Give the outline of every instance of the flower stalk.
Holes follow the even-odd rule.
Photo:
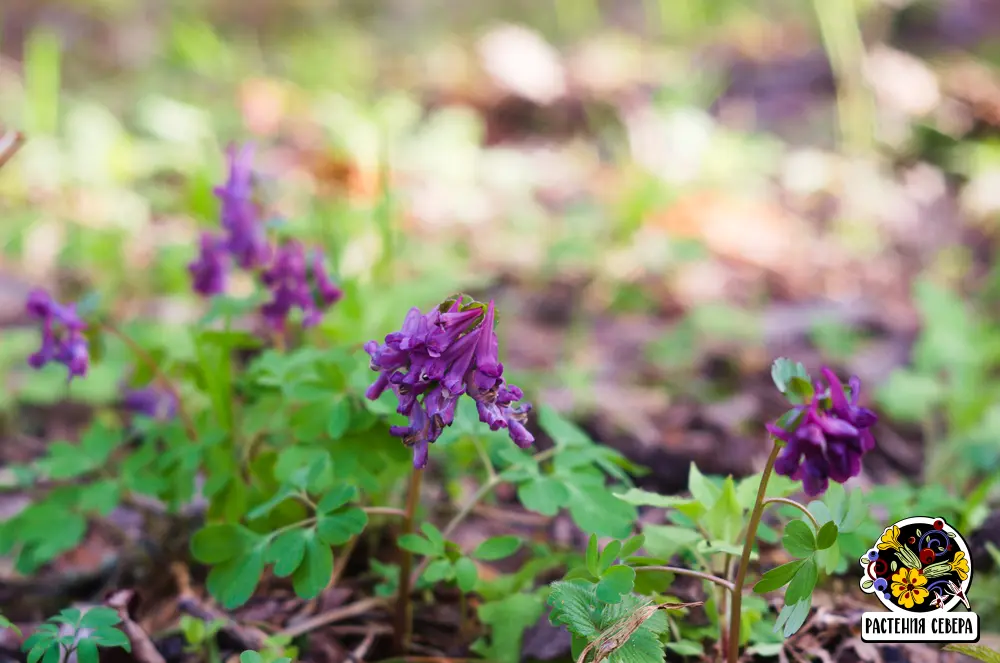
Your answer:
[[[767,486],[776,461],[784,445],[776,440],[762,474],[755,502],[746,531],[743,549],[732,593],[728,639],[728,663],[738,663],[739,657],[740,645],[742,594],[745,583],[754,542],[764,509]]]
[[[409,550],[399,547],[400,556],[398,589],[396,603],[394,635],[396,639],[395,645],[398,655],[405,656],[408,652],[412,630],[412,619],[410,601],[412,554]],[[419,500],[423,469],[415,468],[411,473],[403,523],[402,535],[413,533],[415,514]]]

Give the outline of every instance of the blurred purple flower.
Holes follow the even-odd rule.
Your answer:
[[[305,250],[301,243],[293,240],[287,242],[276,250],[272,263],[260,274],[260,281],[271,291],[271,299],[261,307],[262,315],[273,329],[283,329],[288,316],[293,308],[299,308],[303,313],[303,327],[311,327],[318,323],[328,308],[342,297],[342,292],[330,279],[326,271],[321,251],[314,251],[311,262],[307,263]]]
[[[779,426],[777,422],[767,424],[768,432],[787,444],[776,460],[774,468],[777,473],[795,479],[801,479],[806,493],[812,497],[826,492],[830,479],[842,483],[859,474],[863,455],[875,447],[875,441],[870,429],[877,421],[875,413],[858,405],[860,393],[860,381],[856,376],[848,380],[852,397],[848,400],[842,384],[832,370],[824,367],[821,372],[829,385],[828,394],[818,382],[811,404],[796,407],[788,427]]]
[[[168,420],[176,416],[178,405],[177,401],[173,394],[165,390],[150,386],[142,388],[126,390],[122,398],[121,404],[124,409],[133,413],[157,419]]]
[[[383,345],[371,340],[364,346],[371,358],[369,367],[380,374],[365,394],[374,401],[388,388],[397,396],[397,412],[408,417],[408,426],[393,426],[390,432],[413,449],[415,469],[426,466],[429,444],[436,441],[445,428],[453,424],[458,398],[465,393],[476,401],[480,420],[494,430],[506,428],[512,440],[521,448],[529,447],[535,440],[524,425],[531,405],[513,406],[524,396],[520,389],[506,383],[502,376],[503,367],[498,358],[498,341],[494,330],[495,310],[492,300],[483,314],[481,307],[472,307],[462,310],[461,300],[456,300],[444,311],[440,306],[423,315],[416,307],[408,312],[400,330],[386,335]]]
[[[57,302],[45,290],[34,290],[28,296],[26,306],[29,315],[42,321],[42,336],[40,349],[28,357],[29,366],[39,369],[53,361],[65,365],[68,370],[68,379],[85,376],[89,366],[89,344],[83,333],[86,325],[76,312],[74,304],[62,305]]]
[[[252,167],[254,147],[251,143],[238,148],[232,144],[226,151],[229,164],[229,174],[225,185],[214,188],[214,193],[222,201],[221,224],[226,234],[225,245],[239,266],[245,269],[252,269],[262,266],[267,262],[270,250],[267,241],[265,229],[260,217],[259,209],[253,198],[254,190],[254,175]]]
[[[225,249],[225,245],[223,240],[209,233],[203,233],[200,242],[200,252],[198,258],[187,266],[192,278],[193,289],[201,295],[208,297],[224,292],[229,259]]]
[[[261,283],[270,290],[271,299],[261,307],[261,313],[270,326],[277,330],[284,329],[286,320],[292,308],[297,307],[305,311],[312,309],[312,300],[307,281],[307,269],[304,249],[298,241],[288,241],[275,251],[273,262],[260,275]]]

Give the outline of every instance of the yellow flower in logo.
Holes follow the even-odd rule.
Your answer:
[[[891,528],[887,528],[880,538],[877,546],[879,550],[899,549],[900,545],[898,538],[900,534],[900,528],[897,526],[892,526]]]
[[[922,604],[924,600],[929,594],[928,590],[923,586],[927,583],[926,577],[918,570],[904,567],[892,576],[891,590],[899,605],[907,609],[912,609],[915,604]]]
[[[954,558],[950,563],[951,569],[957,573],[962,581],[966,580],[969,574],[969,564],[964,552],[957,551]]]

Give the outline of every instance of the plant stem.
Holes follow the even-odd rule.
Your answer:
[[[454,532],[457,527],[465,518],[469,516],[477,504],[487,495],[501,483],[500,477],[494,477],[483,484],[471,498],[455,514],[442,531],[442,536],[446,539]],[[411,582],[415,583],[431,561],[430,558],[425,557],[413,572],[411,578]]]
[[[874,138],[875,124],[870,95],[866,87],[863,70],[866,53],[857,10],[854,0],[813,0],[821,38],[832,70],[836,79],[838,116],[841,138],[846,149],[856,155],[863,154],[870,149]]]
[[[656,571],[674,573],[672,574],[697,578],[703,580],[713,583],[733,593],[735,587],[733,583],[723,578],[707,573],[685,568],[668,566],[642,566],[640,567],[634,567],[634,571]]]
[[[383,515],[390,516],[407,517],[407,513],[405,510],[391,507],[363,507],[362,510],[370,515]]]
[[[755,502],[747,528],[743,549],[732,594],[729,632],[728,663],[738,663],[740,646],[742,594],[754,542],[763,511],[767,485],[776,460],[782,448],[780,444],[775,442],[762,474]]]
[[[188,436],[192,441],[197,440],[196,429],[192,420],[185,408],[179,392],[173,383],[163,372],[153,357],[148,354],[137,342],[119,329],[106,321],[100,324],[103,330],[119,339],[128,347],[135,357],[149,368],[154,378],[164,390],[168,392],[177,404],[177,411],[183,423]]]
[[[396,649],[398,655],[405,656],[408,651],[412,626],[410,610],[410,599],[412,556],[410,551],[400,548],[399,584],[396,604],[395,627]],[[412,533],[413,529],[415,512],[419,502],[420,488],[423,473],[422,469],[414,469],[411,474],[402,531],[402,535]]]
[[[487,472],[489,480],[494,480],[498,474],[491,460],[487,451],[478,436],[473,435],[471,438],[474,445]]]
[[[765,508],[772,504],[782,504],[796,508],[806,515],[815,527],[817,531],[820,529],[820,525],[813,515],[809,511],[806,506],[796,501],[786,498],[777,497],[773,498],[764,499],[763,506]]]

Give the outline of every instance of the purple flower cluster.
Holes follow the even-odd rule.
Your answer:
[[[524,424],[531,407],[527,402],[515,407],[524,394],[518,387],[506,383],[498,356],[498,341],[494,328],[495,312],[492,300],[483,314],[481,305],[462,307],[460,298],[451,304],[436,308],[425,314],[415,307],[409,311],[400,331],[386,335],[383,345],[371,340],[364,347],[371,357],[370,368],[380,374],[366,392],[367,399],[376,400],[389,387],[398,399],[397,412],[409,417],[408,426],[392,426],[391,433],[413,449],[413,466],[418,469],[426,466],[429,447],[454,420],[456,406],[460,396],[465,393],[476,402],[480,420],[494,430],[506,428],[512,440],[521,448],[528,448],[535,440]]]
[[[326,310],[342,297],[342,292],[332,281],[327,272],[323,255],[316,249],[307,260],[305,248],[298,241],[289,241],[275,247],[269,243],[259,206],[254,199],[253,147],[248,145],[238,149],[231,146],[228,151],[229,175],[225,185],[215,188],[214,193],[221,201],[221,234],[205,233],[201,236],[199,256],[188,267],[194,290],[205,297],[221,294],[225,289],[227,275],[232,264],[256,273],[260,281],[270,292],[270,299],[261,308],[262,317],[273,329],[282,330],[292,308],[298,308],[304,313],[303,324],[307,327],[317,324]]]
[[[776,460],[774,467],[777,473],[795,479],[801,479],[806,493],[812,497],[826,492],[830,479],[842,483],[860,473],[862,456],[876,446],[870,428],[878,421],[875,413],[858,405],[861,381],[855,376],[849,380],[851,397],[849,402],[842,384],[830,368],[822,368],[822,374],[829,384],[829,394],[825,393],[822,384],[817,383],[811,403],[795,408],[791,423],[787,428],[774,423],[767,424],[768,432],[787,444]]]
[[[273,261],[260,275],[261,282],[270,290],[271,299],[263,305],[261,311],[264,318],[273,329],[281,330],[289,313],[295,306],[303,312],[303,326],[310,327],[319,322],[325,310],[342,297],[342,292],[329,278],[321,252],[315,249],[308,261],[304,247],[298,241],[289,241],[278,248]]]
[[[50,294],[42,290],[35,290],[28,295],[26,307],[29,315],[40,320],[42,324],[42,340],[40,349],[28,358],[29,365],[38,370],[52,361],[65,365],[68,370],[68,379],[85,376],[89,366],[89,344],[83,333],[86,325],[76,312],[75,304],[62,305],[55,301]]]
[[[151,386],[126,390],[122,397],[121,406],[126,410],[135,414],[162,420],[172,419],[177,414],[178,402],[174,395],[168,391]]]

